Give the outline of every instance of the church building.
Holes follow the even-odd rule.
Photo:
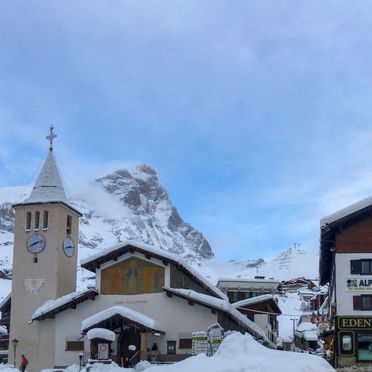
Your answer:
[[[56,136],[52,127],[47,138],[50,142],[48,155],[31,193],[25,202],[14,205],[15,215],[12,293],[1,306],[0,311],[10,317],[9,363],[19,363],[20,354],[25,354],[30,361],[29,372],[36,372],[48,368],[60,368],[79,363],[79,354],[86,361],[90,355],[90,341],[86,334],[94,328],[104,328],[114,332],[115,336],[111,346],[113,360],[119,363],[130,358],[135,362],[140,360],[177,361],[190,356],[192,352],[192,331],[206,331],[211,324],[219,323],[225,331],[232,330],[250,333],[263,344],[275,347],[260,328],[232,306],[223,292],[209,283],[205,278],[176,256],[166,252],[162,247],[152,247],[133,241],[122,242],[81,261],[81,267],[92,272],[96,279],[95,286],[76,292],[76,286],[79,228],[79,218],[83,215],[68,202],[53,153],[53,141]],[[17,340],[16,347],[12,347],[12,341]]]

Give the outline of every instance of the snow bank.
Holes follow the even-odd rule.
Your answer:
[[[131,368],[122,368],[118,366],[115,362],[111,362],[111,364],[96,363],[91,365],[89,365],[89,372],[123,372],[128,371],[126,372],[131,372],[134,370]],[[81,372],[87,372],[87,371],[86,367],[81,370]],[[64,370],[67,372],[76,372],[74,371],[68,371]]]
[[[209,372],[250,372],[254,371],[261,372],[290,372],[330,372],[335,370],[323,359],[314,355],[274,350],[266,348],[255,341],[252,336],[247,334],[243,335],[236,332],[225,338],[219,349],[215,355],[208,358],[203,353],[187,359],[178,363],[166,366],[156,366],[146,369],[146,372],[169,372],[173,371],[182,372],[198,371]]]
[[[0,371],[3,372],[19,372],[19,370],[8,365],[4,365],[0,364]]]
[[[92,340],[96,338],[98,338],[114,342],[116,337],[115,333],[110,330],[102,328],[95,328],[93,329],[92,329],[87,332],[87,336],[88,340]]]
[[[225,338],[225,339],[214,356],[208,357],[204,354],[200,354],[171,365],[151,366],[147,363],[140,362],[139,367],[140,372],[144,366],[146,372],[222,372],[289,372],[334,372],[334,370],[325,360],[318,356],[307,354],[273,350],[265,347],[256,342],[251,335],[247,334],[243,335],[237,332],[233,332]],[[97,364],[89,371],[93,372],[113,372],[134,371],[131,369],[123,369],[112,363],[111,365]],[[75,370],[66,368],[65,372],[78,372]],[[81,371],[86,372],[86,368]]]

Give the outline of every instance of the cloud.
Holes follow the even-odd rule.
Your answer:
[[[93,1],[26,4],[20,1],[0,4],[0,20],[5,37],[1,38],[0,86],[0,185],[18,185],[32,183],[40,169],[47,150],[46,136],[48,126],[53,122],[58,135],[55,152],[66,183],[72,193],[83,187],[84,183],[119,168],[130,167],[144,161],[155,166],[183,216],[205,233],[217,251],[224,255],[227,250],[242,257],[267,252],[299,242],[317,245],[319,218],[371,193],[371,109],[372,49],[367,35],[371,34],[370,13],[372,5],[365,2],[236,1],[160,1],[114,1],[109,4]]]

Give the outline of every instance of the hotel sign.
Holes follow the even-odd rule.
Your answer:
[[[338,328],[341,329],[371,329],[372,327],[372,317],[370,318],[361,318],[341,317],[339,318],[338,319]]]
[[[372,279],[347,279],[346,283],[349,290],[372,290]]]

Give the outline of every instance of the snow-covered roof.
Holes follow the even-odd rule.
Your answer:
[[[320,224],[321,228],[354,213],[366,208],[372,206],[372,196],[366,198],[348,206],[325,217],[321,219]]]
[[[124,306],[112,306],[87,318],[82,321],[81,326],[81,330],[84,331],[95,325],[112,317],[116,315],[119,315],[125,318],[134,322],[142,325],[152,330],[157,331],[163,332],[160,326],[157,321],[146,315],[142,313]]]
[[[52,151],[50,150],[40,173],[28,199],[24,202],[29,203],[33,203],[57,201],[67,202],[66,195],[64,189],[59,171]]]
[[[316,341],[319,339],[318,335],[317,330],[311,329],[312,330],[297,331],[296,329],[296,336],[303,338],[307,341]]]
[[[115,341],[116,336],[114,332],[110,330],[103,328],[93,328],[87,332],[87,336],[88,340],[92,340],[98,338],[113,342],[114,341]]]
[[[81,266],[88,270],[92,270],[99,264],[110,261],[115,253],[122,255],[126,253],[132,248],[143,253],[152,255],[159,258],[168,260],[177,265],[182,267],[190,274],[201,282],[215,294],[222,299],[227,299],[227,296],[223,292],[208,281],[204,276],[200,274],[192,267],[186,263],[183,259],[178,256],[152,246],[132,240],[127,240],[106,249],[85,259],[81,260]]]
[[[67,305],[74,301],[78,301],[82,302],[83,300],[88,299],[92,295],[94,296],[98,293],[93,289],[89,289],[84,291],[79,291],[73,292],[63,296],[56,299],[51,299],[47,300],[44,304],[37,308],[32,316],[31,320],[38,320],[48,313],[55,311],[60,308],[61,310]]]
[[[271,300],[275,301],[273,296],[270,294],[265,294],[263,295],[262,295],[246,299],[236,302],[232,304],[235,308],[248,305],[254,304],[265,301]]]
[[[258,326],[237,310],[226,300],[219,299],[208,295],[199,293],[192,290],[179,288],[174,288],[164,287],[165,290],[172,293],[196,302],[198,302],[214,308],[228,313],[242,324],[244,325],[244,327],[249,329],[255,334],[261,338],[266,342],[269,342],[263,330]]]
[[[0,334],[8,334],[8,332],[6,328],[2,326],[0,326]]]
[[[296,330],[296,335],[299,337],[303,338],[308,341],[314,341],[318,340],[317,326],[314,324],[308,321],[302,321],[297,325]]]
[[[6,303],[11,299],[11,293],[10,293],[1,301],[0,306],[0,311]]]
[[[225,277],[224,278],[220,278],[218,279],[218,283],[223,282],[232,282],[237,283],[235,282],[247,283],[251,283],[249,282],[256,283],[270,283],[279,284],[280,282],[279,280],[271,279],[267,279],[247,278],[237,278],[229,277],[231,278]]]

